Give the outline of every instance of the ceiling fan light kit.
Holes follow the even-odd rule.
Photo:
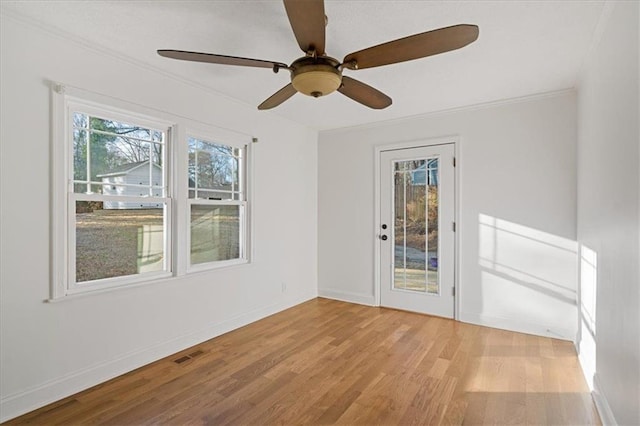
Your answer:
[[[276,73],[281,69],[288,69],[291,74],[291,82],[259,105],[258,109],[270,109],[276,107],[298,92],[315,98],[327,95],[337,91],[357,102],[374,109],[384,109],[392,104],[391,98],[376,89],[350,77],[342,75],[343,69],[356,70],[392,64],[426,57],[458,49],[472,43],[478,38],[479,30],[476,25],[461,24],[413,35],[348,54],[342,62],[325,55],[325,27],[327,20],[324,11],[324,0],[283,0],[288,18],[299,46],[306,55],[296,60],[289,66],[280,62],[213,54],[175,50],[158,50],[159,55],[173,59],[229,65],[270,68]]]
[[[342,74],[337,60],[327,57],[316,57],[308,56],[296,60],[291,66],[291,78],[293,87],[299,92],[308,96],[317,97],[324,96],[337,90],[342,85]]]

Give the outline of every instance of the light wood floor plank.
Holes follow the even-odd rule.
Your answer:
[[[8,425],[34,424],[43,425],[97,424],[104,425],[269,425],[273,424],[416,425],[536,424],[599,425],[600,421],[583,378],[573,345],[569,342],[471,325],[440,318],[387,309],[370,307],[323,299],[315,299],[186,350],[8,422]]]

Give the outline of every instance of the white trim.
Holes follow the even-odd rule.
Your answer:
[[[97,106],[106,105],[125,112],[125,113],[131,110],[141,115],[140,119],[149,118],[153,123],[165,122],[169,125],[175,125],[177,122],[190,128],[200,129],[208,129],[216,134],[223,135],[233,141],[243,141],[248,144],[252,139],[252,135],[235,130],[225,128],[207,123],[188,117],[156,108],[96,92],[68,84],[60,82],[48,80],[47,83],[52,90],[60,94],[67,94],[85,104],[92,103]]]
[[[196,331],[189,332],[124,355],[116,359],[110,360],[48,381],[42,384],[18,393],[6,396],[0,400],[0,422],[4,422],[23,414],[81,391],[168,356],[264,318],[314,298],[316,295],[298,296],[295,300],[280,302],[243,313],[229,319],[210,324]]]
[[[147,283],[151,284],[157,282],[162,279],[171,278],[173,275],[169,270],[158,271],[135,274],[118,276],[107,278],[98,279],[90,281],[74,283],[70,283],[65,295],[66,296],[96,292],[101,290],[114,289],[131,286],[135,284],[140,284]],[[167,260],[165,255],[165,262]]]
[[[67,87],[62,84],[49,82],[52,96],[52,114],[51,118],[52,138],[52,155],[54,175],[52,177],[52,208],[54,212],[51,229],[52,234],[52,282],[49,300],[56,300],[73,294],[84,293],[111,288],[117,288],[146,281],[151,282],[172,276],[172,261],[173,251],[170,243],[172,234],[168,223],[173,212],[170,194],[162,197],[128,197],[97,194],[86,194],[74,193],[72,162],[73,154],[73,145],[70,140],[73,127],[72,113],[80,112],[90,115],[128,123],[135,122],[139,125],[164,133],[165,137],[161,143],[164,147],[163,152],[163,161],[165,165],[172,152],[170,136],[173,123],[169,120],[152,117],[123,101],[100,103],[101,96],[87,93],[80,89]],[[117,201],[164,204],[163,215],[163,270],[95,280],[77,284],[75,273],[75,216],[76,200],[105,200]],[[164,185],[168,180],[168,169],[163,167],[163,192],[167,192]]]
[[[189,198],[187,201],[189,207],[192,205],[226,206],[234,205],[236,206],[245,207],[247,201],[241,200],[231,200],[233,199],[225,200],[220,200],[214,199],[216,200],[205,199]],[[193,188],[189,188],[190,191]]]
[[[455,160],[454,173],[454,219],[455,223],[454,248],[454,286],[455,290],[454,307],[454,319],[459,320],[462,305],[461,301],[464,293],[462,285],[460,281],[461,273],[461,263],[460,259],[461,247],[461,238],[462,230],[460,212],[462,211],[461,202],[461,173],[458,171],[461,170],[461,146],[462,148],[461,136],[456,136],[454,146],[454,156]]]
[[[187,140],[187,144],[186,148],[188,148],[188,138],[193,138],[205,142],[213,144],[230,146],[237,148],[245,149],[249,142],[246,136],[220,128],[216,128],[199,123],[193,123],[188,126],[185,132]]]
[[[254,262],[255,258],[255,199],[253,195],[254,193],[255,183],[254,179],[255,175],[254,170],[254,163],[255,159],[254,150],[254,143],[247,143],[245,147],[245,158],[244,162],[245,166],[244,172],[245,186],[244,190],[246,203],[245,210],[246,217],[245,222],[245,257],[248,263]]]
[[[383,151],[407,149],[429,146],[452,144],[454,145],[454,153],[457,162],[454,168],[454,216],[457,228],[454,237],[454,286],[455,290],[454,305],[454,319],[459,321],[460,313],[460,288],[459,279],[460,264],[459,259],[460,245],[459,206],[460,178],[458,156],[459,151],[460,139],[459,135],[446,135],[440,137],[402,141],[388,144],[374,145],[374,223],[375,231],[374,236],[375,240],[374,245],[374,292],[373,296],[374,302],[373,306],[380,306],[381,300],[380,284],[381,280],[380,273],[380,244],[378,244],[379,232],[381,224],[380,211],[381,194],[380,175],[380,155]]]
[[[50,298],[54,299],[64,297],[67,281],[67,234],[68,230],[67,219],[68,204],[66,196],[68,184],[66,180],[69,157],[68,147],[66,141],[66,132],[67,128],[65,106],[65,87],[49,81],[51,102],[51,114],[50,118],[51,136],[50,150],[51,166],[51,182],[50,186],[51,202],[51,213],[50,220],[51,238],[50,243],[51,263],[50,270],[51,274],[50,283]]]
[[[381,220],[380,207],[381,199],[380,195],[381,189],[381,169],[380,171],[381,161],[380,156],[382,151],[381,147],[374,146],[374,203],[373,207],[374,213],[374,228],[375,230],[373,234],[374,242],[374,290],[373,294],[374,302],[374,306],[380,306],[381,302],[380,285],[381,279],[380,266],[381,246],[378,241],[381,231]]]
[[[84,90],[65,86],[65,102],[68,112],[77,112],[104,119],[120,121],[129,124],[133,121],[138,125],[157,131],[166,132],[166,129],[170,127],[174,124],[173,120],[168,120],[154,116],[152,111],[147,112],[148,108],[141,109],[140,107],[134,104],[130,104],[125,101],[115,100],[111,98],[105,100],[104,97]],[[162,142],[157,142],[150,140],[144,142],[159,144],[164,146],[167,145],[166,140]],[[104,117],[106,112],[110,117]],[[72,119],[70,113],[68,119]]]
[[[189,212],[187,208],[183,207],[188,197],[188,164],[188,145],[186,137],[186,125],[178,123],[173,129],[172,133],[173,139],[173,154],[170,160],[172,167],[169,172],[175,174],[170,176],[168,188],[172,190],[174,211],[172,227],[174,231],[173,248],[176,254],[173,258],[173,271],[176,276],[182,276],[186,274],[188,262],[188,256],[184,255],[180,256],[179,253],[187,253],[188,248],[187,235],[190,230],[188,223]],[[177,170],[185,170],[185,173],[176,173]]]
[[[546,325],[538,323],[533,323],[521,320],[517,318],[511,318],[490,316],[481,314],[461,312],[459,321],[472,324],[494,328],[522,333],[554,338],[563,340],[572,341],[576,337],[571,328],[559,328],[554,325]]]
[[[187,270],[187,274],[203,272],[215,270],[222,268],[227,268],[233,266],[243,265],[249,263],[249,261],[243,258],[239,258],[235,259],[232,259],[200,263],[191,265],[190,264]]]
[[[62,297],[45,299],[44,303],[58,303],[96,295],[99,295],[116,291],[122,291],[150,285],[158,285],[166,282],[169,283],[173,280],[179,279],[181,277],[175,277],[168,273],[159,273],[158,275],[152,278],[137,280],[121,285],[112,285],[93,289],[90,291],[74,292],[66,294]]]
[[[236,134],[212,127],[200,125],[189,125],[184,129],[183,150],[185,164],[188,166],[189,138],[210,144],[228,146],[242,150],[242,154],[239,158],[238,165],[239,191],[233,192],[242,195],[242,200],[213,200],[189,198],[189,191],[196,189],[187,187],[186,198],[186,207],[183,226],[184,232],[184,252],[186,258],[183,271],[187,274],[238,265],[251,263],[253,256],[253,234],[252,229],[254,225],[250,209],[253,202],[251,189],[253,185],[252,176],[253,165],[252,144],[247,142],[245,138],[239,138]],[[191,264],[191,208],[194,205],[239,205],[240,241],[240,251],[238,259],[234,259],[196,264]],[[204,190],[209,190],[205,188],[197,188]]]
[[[142,203],[151,204],[149,203],[162,204],[170,204],[170,197],[154,196],[139,196],[105,195],[94,193],[89,194],[85,193],[70,193],[69,196],[72,202],[81,201],[106,201],[121,202]],[[143,184],[141,187],[147,188]],[[121,184],[112,184],[118,186]]]
[[[250,263],[254,253],[254,241],[251,192],[253,184],[253,161],[251,138],[247,135],[194,120],[64,84],[48,81],[51,95],[51,142],[50,153],[52,158],[51,193],[51,276],[49,302],[57,302],[64,298],[125,288],[131,286],[151,284],[203,270],[200,265],[192,270],[189,267],[189,255],[188,236],[189,231],[188,177],[185,172],[188,167],[187,134],[207,140],[214,140],[236,148],[243,148],[245,189],[244,201],[230,200],[224,204],[240,204],[244,229],[241,259],[222,262],[216,267],[226,267]],[[130,197],[111,195],[73,193],[72,169],[73,147],[68,139],[73,125],[71,111],[78,111],[91,115],[139,125],[164,132],[166,137],[160,142],[163,146],[163,189],[165,193],[163,197]],[[74,251],[70,249],[75,246],[75,215],[71,214],[75,209],[75,200],[93,200],[104,201],[105,197],[118,202],[165,203],[164,226],[164,271],[146,273],[86,282],[78,285],[75,281]],[[216,204],[215,201],[202,200],[202,204]]]
[[[321,288],[323,289],[318,289],[318,297],[341,301],[351,303],[370,306],[379,306],[379,304],[376,304],[375,297],[371,295],[365,294],[342,291],[343,290]]]
[[[598,374],[596,373],[593,378],[594,389],[592,393],[592,396],[603,426],[614,426],[618,425],[611,408],[601,386]]]

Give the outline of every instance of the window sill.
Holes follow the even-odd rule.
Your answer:
[[[237,260],[214,266],[209,265],[196,268],[192,268],[185,274],[177,276],[171,275],[155,277],[151,279],[138,282],[125,284],[103,288],[69,293],[55,297],[52,297],[44,300],[44,303],[51,303],[55,304],[67,301],[82,299],[88,297],[100,295],[148,286],[155,285],[168,284],[178,280],[183,279],[189,276],[222,270],[231,269],[252,264],[249,260],[244,259],[242,260]]]
[[[234,259],[231,260],[211,262],[193,265],[188,267],[187,272],[186,270],[187,275],[204,272],[231,268],[251,263],[246,259]]]

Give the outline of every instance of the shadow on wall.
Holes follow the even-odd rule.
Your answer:
[[[479,214],[479,265],[481,269],[481,315],[489,317],[510,320],[539,327],[545,327],[549,335],[572,340],[576,337],[577,299],[577,242],[512,222],[483,214]]]

